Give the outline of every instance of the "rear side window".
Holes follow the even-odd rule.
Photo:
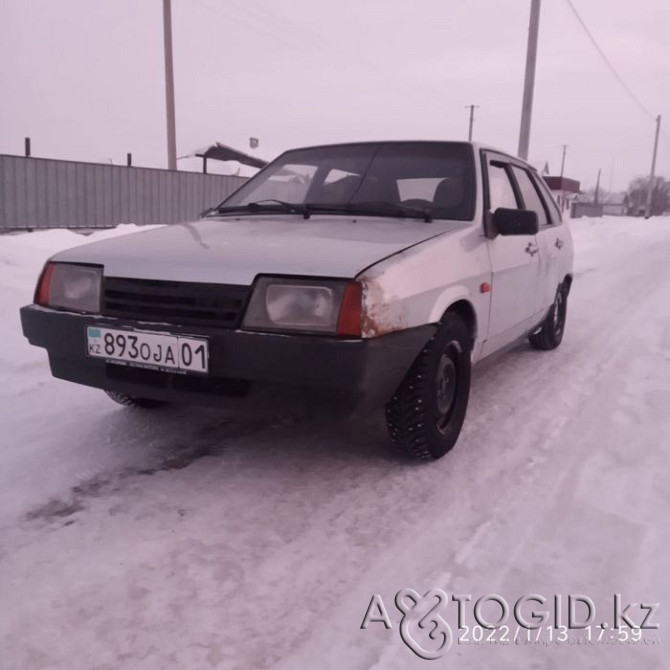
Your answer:
[[[536,188],[532,182],[530,176],[527,171],[515,166],[512,167],[524,204],[525,209],[535,211],[538,217],[538,222],[540,226],[545,226],[549,224],[549,220],[546,208]]]
[[[494,213],[497,208],[517,209],[519,208],[513,187],[510,181],[508,173],[504,165],[497,163],[490,163],[488,170],[489,192],[490,211]]]
[[[534,180],[539,186],[545,202],[548,206],[551,219],[553,224],[560,224],[562,221],[562,216],[559,208],[551,193],[551,192],[545,181],[541,177]]]

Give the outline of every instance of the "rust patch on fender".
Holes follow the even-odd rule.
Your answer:
[[[363,337],[368,338],[382,336],[406,328],[406,318],[395,310],[384,293],[383,289],[374,281],[363,282],[363,303],[361,327]]]

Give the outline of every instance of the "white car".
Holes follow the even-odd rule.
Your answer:
[[[36,289],[35,304],[21,309],[23,332],[32,344],[47,348],[53,376],[102,389],[122,404],[147,407],[167,402],[221,404],[227,394],[242,394],[265,384],[282,385],[364,406],[384,404],[392,444],[415,457],[439,458],[455,445],[466,414],[472,365],[526,335],[537,349],[554,349],[562,340],[572,276],[573,251],[570,233],[544,182],[527,163],[492,148],[471,143],[406,141],[359,143],[288,150],[200,220],[88,244],[58,254],[47,262]]]

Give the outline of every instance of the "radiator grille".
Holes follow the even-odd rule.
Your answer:
[[[106,277],[104,282],[102,311],[104,315],[138,320],[234,329],[240,325],[243,311],[249,291],[249,286],[229,285]]]

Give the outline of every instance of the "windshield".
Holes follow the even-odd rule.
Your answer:
[[[466,143],[430,142],[390,142],[326,146],[289,151],[283,154],[221,204],[219,211],[246,209],[253,211],[283,210],[297,212],[347,212],[380,216],[415,216],[429,221],[433,218],[463,220],[470,220],[474,217],[475,201],[474,161],[472,146]]]

